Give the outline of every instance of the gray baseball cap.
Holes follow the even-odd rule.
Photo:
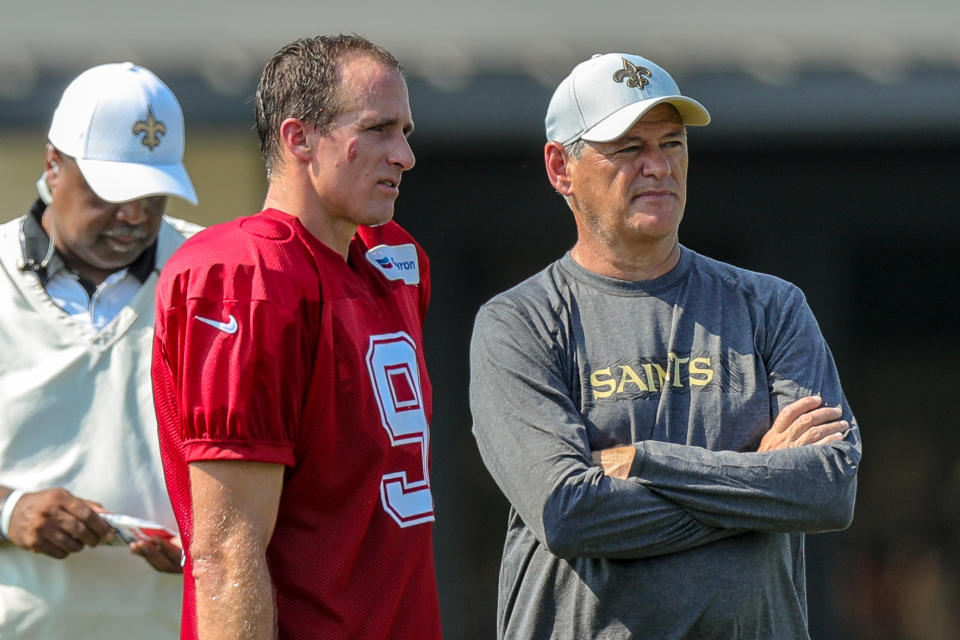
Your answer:
[[[678,111],[685,125],[702,126],[709,124],[711,118],[705,107],[697,101],[682,95],[674,79],[662,68],[648,59],[632,54],[610,53],[595,55],[590,59],[577,65],[559,85],[549,104],[545,122],[547,140],[568,144],[580,139],[596,142],[613,141],[623,135],[652,108],[663,103],[672,104]]]

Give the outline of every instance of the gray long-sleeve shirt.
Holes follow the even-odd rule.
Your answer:
[[[803,534],[847,527],[852,517],[861,447],[859,430],[841,389],[833,359],[800,290],[780,279],[732,267],[683,248],[678,266],[651,282],[625,282],[583,270],[568,254],[540,273],[485,304],[478,313],[471,348],[471,404],[475,434],[484,462],[511,505],[499,585],[498,636],[505,639],[724,638],[808,638]],[[758,454],[758,444],[780,410],[795,399],[819,392],[827,405],[841,405],[851,428],[843,441]],[[591,451],[632,443],[638,451],[627,480],[611,479],[589,461]]]

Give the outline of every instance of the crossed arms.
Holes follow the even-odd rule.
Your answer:
[[[593,462],[585,425],[548,344],[537,346],[537,337],[517,330],[524,323],[502,305],[494,311],[488,304],[478,315],[471,350],[471,401],[476,439],[486,466],[516,511],[540,542],[554,554],[563,557],[639,558],[674,553],[748,531],[773,532],[812,532],[845,528],[852,517],[859,452],[859,431],[837,415],[849,411],[820,406],[819,398],[805,398],[785,407],[755,452],[715,451],[689,445],[647,440],[599,453],[599,463]]]

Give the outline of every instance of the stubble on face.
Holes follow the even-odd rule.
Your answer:
[[[316,189],[325,205],[326,213],[350,224],[378,224],[388,221],[393,216],[393,204],[399,194],[399,185],[402,173],[413,166],[414,159],[406,139],[413,127],[406,84],[399,72],[368,57],[361,56],[343,61],[341,69],[341,87],[338,92],[339,113],[328,132],[321,139],[316,161],[319,180]]]
[[[157,238],[167,200],[166,196],[153,196],[125,203],[108,202],[98,197],[84,179],[75,160],[58,154],[59,170],[53,190],[53,201],[44,214],[43,225],[48,234],[52,236],[67,265],[97,285],[110,274],[127,266],[137,259]]]
[[[594,265],[599,272],[630,272],[629,265],[664,264],[676,253],[679,226],[685,205],[686,176],[688,163],[685,128],[676,110],[671,105],[659,105],[646,114],[623,137],[611,142],[587,143],[580,158],[569,158],[571,183],[569,202],[578,225],[578,240],[574,256]]]

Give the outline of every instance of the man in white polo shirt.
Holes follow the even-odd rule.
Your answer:
[[[178,634],[181,586],[178,538],[162,475],[150,381],[155,286],[161,265],[198,226],[162,216],[169,195],[197,204],[195,191],[183,165],[184,127],[181,108],[172,91],[149,70],[129,63],[99,65],[82,73],[67,87],[53,116],[37,200],[26,215],[0,226],[0,541],[0,637],[54,640],[113,637],[174,638]],[[148,533],[137,536],[117,525],[117,514],[146,521]]]

